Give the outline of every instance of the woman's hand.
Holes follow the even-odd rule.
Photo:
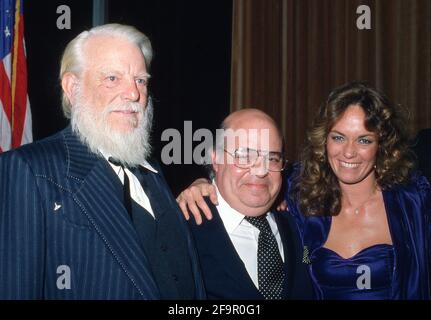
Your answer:
[[[202,218],[199,209],[200,208],[208,220],[212,219],[211,211],[205,201],[203,197],[209,196],[211,201],[214,205],[218,205],[218,201],[215,187],[209,183],[207,179],[201,178],[196,180],[186,189],[180,193],[176,200],[186,220],[190,220],[190,211],[199,226],[202,222]]]
[[[281,211],[289,211],[288,209],[287,202],[288,201],[284,200],[276,207],[276,210],[280,212]]]

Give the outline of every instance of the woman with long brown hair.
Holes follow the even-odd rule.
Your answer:
[[[430,187],[427,180],[413,171],[413,162],[409,151],[406,119],[400,107],[393,104],[382,94],[364,83],[354,82],[335,89],[321,108],[307,137],[306,145],[300,163],[288,180],[290,193],[287,197],[290,212],[296,216],[311,267],[311,275],[323,299],[428,299],[429,295],[430,219]]]

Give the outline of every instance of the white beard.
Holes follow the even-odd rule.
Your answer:
[[[88,105],[79,92],[78,92],[75,100],[76,102],[71,109],[71,121],[72,129],[78,136],[83,143],[87,145],[92,152],[100,155],[101,151],[119,161],[124,165],[132,167],[136,167],[149,157],[151,152],[150,137],[152,124],[153,112],[152,99],[149,97],[145,111],[140,103],[134,102],[124,103],[120,105],[108,105],[102,114],[95,112],[95,109]],[[129,132],[124,133],[114,129],[110,126],[107,119],[111,110],[132,110],[143,114],[142,118],[138,113],[138,119],[141,119],[137,127]]]

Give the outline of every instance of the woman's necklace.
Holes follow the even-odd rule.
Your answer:
[[[354,209],[354,213],[355,215],[359,215],[360,211],[361,208],[372,198],[375,193],[375,189],[367,198],[365,201],[364,201],[358,206]]]

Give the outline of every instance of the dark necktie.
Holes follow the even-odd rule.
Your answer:
[[[254,217],[248,216],[244,218],[253,225],[260,230],[258,241],[258,250],[257,254],[258,260],[258,278],[259,290],[267,300],[277,300],[282,299],[282,295],[284,278],[283,263],[277,243],[276,239],[266,218],[266,213],[265,215]]]
[[[125,168],[127,168],[119,161],[111,157],[109,157],[108,161],[117,166],[120,166],[123,170],[124,175],[123,194],[123,202],[126,209],[128,213],[130,218],[133,220],[132,207],[132,199],[130,193],[130,182],[127,173],[125,172]]]

